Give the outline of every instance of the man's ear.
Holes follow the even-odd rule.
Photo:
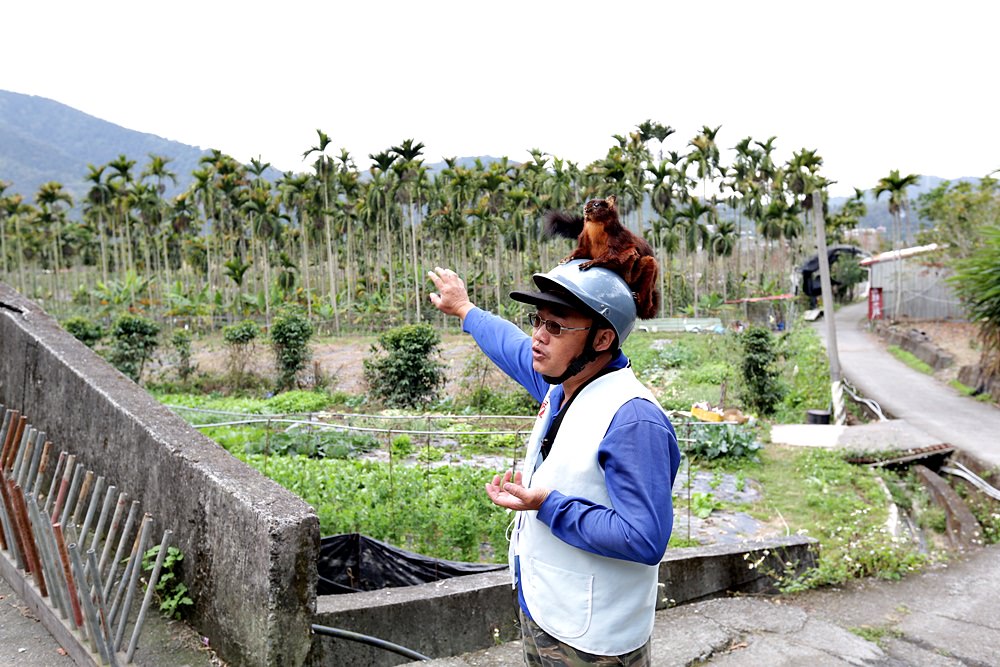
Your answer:
[[[599,329],[594,341],[594,349],[598,352],[603,352],[609,350],[613,345],[616,338],[616,335],[613,329],[605,328]]]

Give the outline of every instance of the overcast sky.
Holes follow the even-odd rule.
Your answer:
[[[281,170],[307,170],[301,154],[317,143],[317,128],[331,135],[334,149],[347,148],[362,169],[371,164],[366,156],[409,138],[425,143],[425,161],[435,162],[446,156],[505,155],[521,162],[533,147],[583,165],[606,154],[615,134],[625,134],[647,118],[677,129],[664,148],[683,152],[703,125],[720,126],[718,145],[726,150],[748,135],[761,140],[777,135],[775,158],[782,162],[801,147],[819,151],[835,195],[870,187],[891,170],[944,177],[981,176],[1000,168],[997,80],[1000,4],[981,0],[795,2],[713,1],[605,2],[505,1],[501,2],[371,1],[336,2],[181,0],[166,2],[13,0],[0,10],[4,28],[0,44],[0,89],[50,98],[116,124],[205,148],[217,148],[244,162],[259,156]]]

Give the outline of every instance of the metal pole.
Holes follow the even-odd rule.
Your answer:
[[[103,577],[109,554],[117,532],[121,524],[121,517],[124,511],[124,508],[127,502],[127,494],[124,492],[120,492],[112,522],[105,540],[104,545],[99,563],[101,572]]]
[[[121,611],[121,615],[113,646],[114,650],[120,650],[131,606],[142,569],[142,561],[152,524],[152,516],[148,513],[144,515],[141,527],[140,535],[133,558],[132,571],[124,603]]]
[[[812,199],[812,209],[815,221],[824,315],[827,331],[827,348],[829,360],[831,387],[831,395],[834,408],[835,423],[844,424],[844,413],[843,394],[840,385],[842,378],[837,342],[834,304],[828,254],[825,233],[825,220],[823,215],[821,194],[815,190],[811,195]]]
[[[96,551],[90,548],[87,552],[87,569],[92,575],[92,592],[101,624],[103,635],[110,649],[112,640],[110,623],[105,603],[101,596],[101,592],[103,587],[100,577],[96,555]],[[118,667],[117,656],[114,650],[109,650],[109,656],[111,667]]]
[[[52,518],[53,522],[63,523],[59,519],[62,513],[62,507],[65,501],[69,488],[75,466],[76,455],[71,454],[67,456],[65,467],[63,471],[62,477],[59,482],[58,494],[52,512]]]
[[[63,620],[68,618],[70,611],[67,595],[67,584],[63,577],[51,525],[47,515],[42,513],[34,496],[29,496],[27,500],[28,509],[38,536],[37,543],[41,547],[40,552],[43,558],[43,565],[47,568],[50,598],[60,613]]]
[[[76,591],[77,589],[71,569],[70,561],[62,531],[62,526],[56,522],[53,526],[54,535],[63,570],[67,583],[67,588],[69,592],[70,603],[72,610],[72,617],[76,627],[79,628],[83,626],[83,622],[82,613]]]
[[[167,528],[164,533],[155,562],[137,618],[126,654],[126,662],[131,664],[137,646],[139,637],[145,618],[148,609],[153,597],[167,551],[169,542],[173,532]]]
[[[46,440],[42,448],[40,459],[30,486],[28,491],[33,495],[38,495],[40,490],[40,485],[47,469],[52,443]]]
[[[116,486],[110,485],[106,492],[98,522],[89,546],[90,549],[96,549],[107,520],[110,509],[110,505],[114,497],[117,490]]]
[[[61,477],[68,455],[66,451],[61,451],[57,463],[50,485],[49,490],[45,498],[45,502],[43,509],[45,513],[51,515],[51,508],[58,483]]]
[[[81,463],[77,463],[75,467],[70,487],[68,492],[63,502],[61,516],[59,523],[65,526],[69,525],[70,512],[79,491],[85,466]]]
[[[73,543],[67,547],[78,588],[77,592],[82,602],[88,632],[92,649],[100,655],[102,664],[109,662],[107,645],[104,637],[100,630],[99,623],[89,592],[89,588],[79,556],[77,544]]]
[[[105,480],[104,476],[98,476],[96,480],[81,530],[80,535],[80,542],[85,543],[90,526],[96,513],[98,503],[104,490],[104,484]]]
[[[122,533],[116,553],[114,558],[110,564],[110,568],[105,583],[104,597],[107,601],[113,583],[118,565],[123,557],[129,535],[132,529],[140,505],[139,501],[133,501],[127,518],[125,527]],[[114,615],[113,606],[112,608],[112,616]]]

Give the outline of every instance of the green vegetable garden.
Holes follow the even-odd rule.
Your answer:
[[[648,120],[614,139],[605,157],[582,167],[535,148],[525,163],[449,159],[435,171],[422,160],[424,144],[409,139],[371,156],[365,171],[323,131],[305,154],[312,171],[269,179],[269,165],[253,160],[247,166],[215,150],[206,156],[180,193],[167,198],[167,184],[177,182],[168,157],[151,155],[144,165],[127,156],[89,168],[87,197],[75,202],[58,182],[47,183],[30,202],[0,181],[0,277],[60,319],[65,328],[241,460],[305,499],[317,510],[323,534],[358,532],[428,555],[467,561],[504,561],[509,516],[487,502],[483,482],[519,456],[536,407],[524,391],[490,375],[481,356],[465,359],[459,388],[448,393],[441,341],[457,330],[429,305],[426,272],[447,265],[465,278],[473,303],[518,322],[521,314],[505,293],[568,254],[571,242],[543,240],[539,221],[548,209],[579,210],[587,199],[616,194],[625,225],[648,238],[660,262],[661,317],[719,318],[719,333],[634,333],[624,348],[639,375],[673,416],[689,476],[696,471],[761,487],[760,500],[729,505],[710,494],[677,491],[674,514],[705,516],[720,510],[747,512],[771,531],[810,534],[822,542],[822,564],[804,580],[785,582],[789,590],[861,576],[897,577],[938,556],[886,537],[884,483],[924,503],[907,481],[849,465],[832,453],[793,451],[768,445],[769,424],[802,422],[805,410],[829,405],[829,374],[824,350],[812,329],[798,320],[802,297],[754,315],[734,300],[793,292],[789,277],[814,249],[815,226],[822,212],[828,242],[845,242],[866,211],[863,190],[836,209],[813,211],[804,202],[815,191],[828,201],[820,154],[803,148],[782,165],[774,160],[777,138],[735,140],[732,163],[722,163],[719,128],[706,127],[685,143],[670,127]],[[957,284],[982,324],[986,365],[1000,373],[1000,281],[983,266],[996,266],[1000,191],[989,176],[976,184],[946,184],[916,202],[927,228],[915,228],[906,191],[917,177],[893,171],[873,191],[886,197],[895,223],[882,248],[920,241],[950,240],[937,260],[954,265]],[[345,336],[357,337],[371,348],[363,367],[365,392],[337,392],[311,356],[312,345]],[[691,420],[686,411],[699,402],[739,409],[755,418],[745,425],[715,425]],[[224,351],[224,370],[199,370],[195,354],[210,344]],[[840,268],[844,298],[863,273],[846,263]],[[694,544],[687,526],[674,532],[673,546]],[[273,376],[253,370],[261,355],[273,360]],[[996,540],[1000,522],[985,516],[984,530]],[[766,324],[776,313],[787,326],[780,332]],[[727,325],[749,319],[742,334]]]

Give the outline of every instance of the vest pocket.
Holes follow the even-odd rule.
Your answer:
[[[529,572],[523,577],[525,589],[525,598],[532,616],[541,626],[557,638],[570,638],[582,636],[589,628],[592,615],[593,583],[593,575],[576,572],[557,567],[531,557],[528,562]]]

